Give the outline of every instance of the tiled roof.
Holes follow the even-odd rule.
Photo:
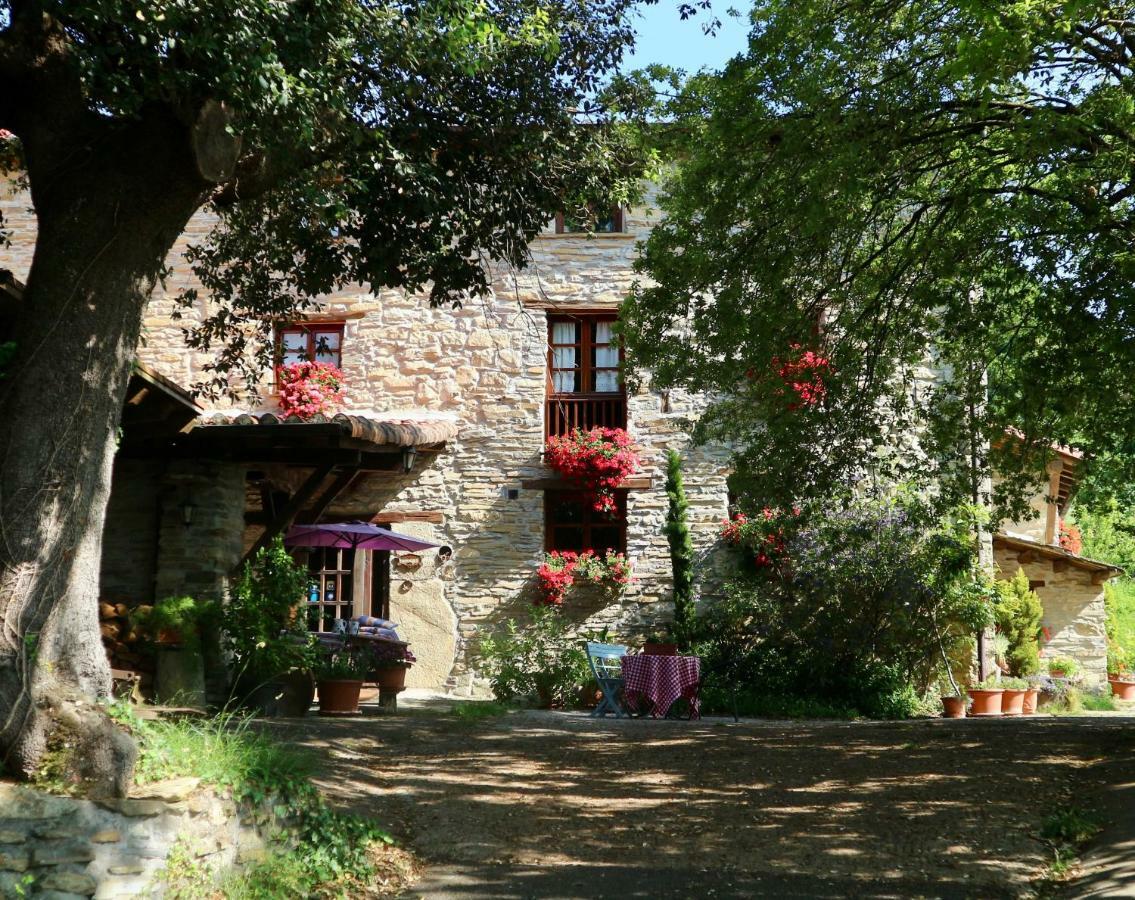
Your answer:
[[[1004,532],[997,532],[992,539],[994,545],[1021,551],[1031,551],[1046,559],[1066,561],[1069,566],[1083,570],[1104,573],[1109,573],[1108,577],[1122,573],[1122,569],[1113,565],[1079,555],[1058,546],[1042,543],[1026,537]]]
[[[421,446],[442,443],[457,436],[457,426],[455,422],[443,419],[422,419],[405,417],[394,412],[384,419],[340,413],[330,417],[318,415],[305,419],[293,416],[285,418],[275,413],[238,413],[226,414],[217,412],[200,417],[195,427],[256,426],[264,428],[302,428],[313,425],[337,425],[346,436],[379,444],[403,446]]]

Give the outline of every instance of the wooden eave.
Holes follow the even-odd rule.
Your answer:
[[[122,440],[119,451],[127,456],[140,457],[162,455],[169,442],[188,429],[202,412],[190,394],[172,381],[144,364],[136,362],[128,382],[122,414]]]
[[[1027,562],[1037,558],[1051,560],[1055,566],[1074,568],[1092,573],[1103,581],[1121,574],[1123,570],[1119,567],[1073,553],[1061,547],[1016,537],[1003,533],[997,533],[992,538],[993,546],[1017,551],[1020,556],[1026,556],[1021,562]]]

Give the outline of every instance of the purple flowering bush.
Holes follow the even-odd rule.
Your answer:
[[[727,708],[739,697],[750,714],[778,714],[797,708],[824,714],[900,717],[912,714],[919,696],[942,671],[942,657],[990,620],[989,592],[975,587],[972,537],[964,526],[954,521],[943,522],[929,507],[907,496],[882,500],[858,500],[843,506],[804,510],[796,527],[786,534],[781,565],[754,568],[742,557],[738,559],[738,575],[702,621],[700,651],[706,661],[707,676],[704,694],[709,704]]]

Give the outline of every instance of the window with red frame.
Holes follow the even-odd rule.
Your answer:
[[[620,348],[614,341],[613,327],[616,320],[614,315],[579,315],[575,316],[549,316],[549,366],[551,381],[550,390],[552,394],[593,393],[622,394],[624,389],[619,375]]]
[[[344,327],[344,323],[309,323],[290,326],[280,329],[278,333],[278,354],[280,366],[303,361],[331,363],[337,367],[342,368],[342,348]]]
[[[578,492],[550,490],[545,492],[545,550],[551,550],[580,552],[590,549],[600,554],[609,549],[621,552],[626,552],[626,491],[616,491],[616,509],[609,513],[599,512]]]

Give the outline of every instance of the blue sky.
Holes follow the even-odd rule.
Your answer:
[[[654,63],[666,64],[692,72],[703,67],[718,68],[744,48],[749,25],[747,16],[749,3],[736,3],[742,14],[739,19],[725,14],[730,5],[728,0],[717,0],[712,9],[723,24],[714,38],[703,34],[701,24],[708,17],[700,10],[697,16],[683,22],[678,13],[679,0],[660,0],[656,5],[640,7],[639,12],[637,47],[634,54],[625,60],[622,69],[626,71]]]

